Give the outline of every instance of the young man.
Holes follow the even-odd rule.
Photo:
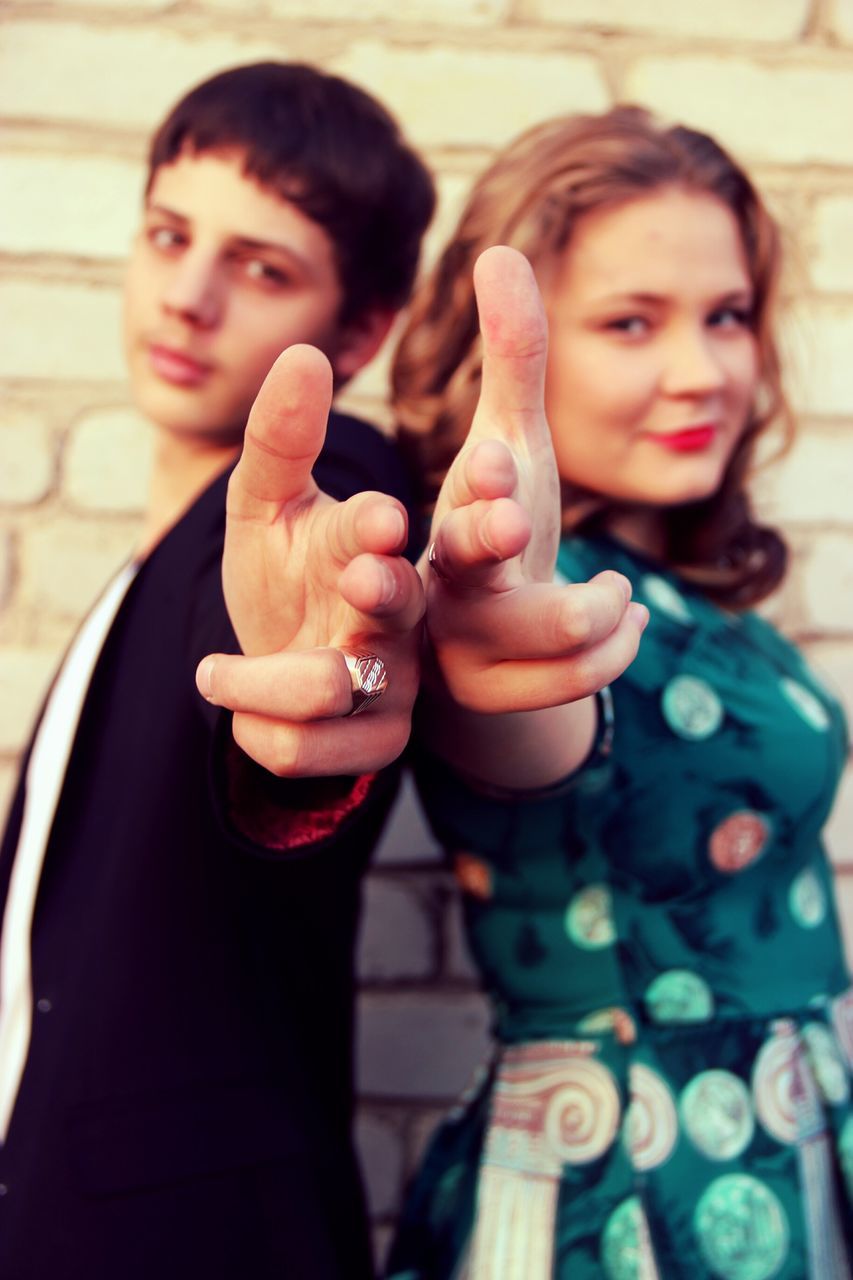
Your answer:
[[[379,104],[351,85],[303,66],[262,64],[215,76],[180,102],[154,137],[144,212],[127,273],[125,331],[133,394],[156,432],[151,498],[137,555],[108,588],[79,631],[50,694],[22,774],[0,858],[0,1275],[11,1280],[253,1278],[355,1279],[370,1275],[367,1229],[350,1140],[352,953],[359,877],[393,794],[393,772],[379,772],[405,745],[415,687],[421,584],[405,559],[406,517],[399,496],[404,486],[393,449],[369,425],[332,413],[323,447],[329,397],[375,353],[409,292],[434,199],[430,179]]]

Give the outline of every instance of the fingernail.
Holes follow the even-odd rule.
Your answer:
[[[213,702],[212,691],[212,680],[215,663],[215,658],[211,656],[202,660],[202,661],[197,669],[196,678],[197,687],[204,698],[209,702]]]
[[[380,580],[381,586],[380,605],[386,605],[391,604],[395,597],[397,589],[396,578],[385,565],[380,565]]]
[[[397,545],[405,544],[407,537],[407,522],[402,512],[397,508],[391,508],[392,520],[392,527]]]
[[[636,602],[629,605],[628,612],[631,618],[641,633],[645,630],[649,620],[649,612],[646,606]]]

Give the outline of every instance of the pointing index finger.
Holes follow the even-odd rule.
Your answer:
[[[544,384],[547,347],[547,325],[543,305],[530,264],[519,252],[504,246],[496,246],[485,251],[475,265],[474,276],[483,346],[482,381],[480,412],[484,412],[488,423],[505,422],[511,429],[517,419],[541,418],[543,430],[547,431],[544,416]]]
[[[267,519],[275,516],[282,506],[290,501],[311,495],[316,490],[311,471],[324,443],[326,426],[332,395],[332,373],[328,360],[315,347],[296,345],[285,350],[278,358],[264,381],[249,415],[241,457],[233,473],[228,493],[228,514],[243,519]]]

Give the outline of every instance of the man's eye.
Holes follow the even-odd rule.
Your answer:
[[[157,250],[166,251],[180,246],[185,242],[185,238],[180,232],[170,227],[156,226],[148,229],[148,240]]]
[[[244,264],[245,274],[252,280],[273,285],[284,285],[288,283],[289,278],[286,273],[279,268],[275,267],[261,259],[247,259]]]

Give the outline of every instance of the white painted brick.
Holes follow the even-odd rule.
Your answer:
[[[369,878],[365,886],[363,914],[357,956],[357,971],[362,981],[410,980],[429,977],[435,970],[437,946],[429,903],[412,887],[374,876]]]
[[[135,24],[132,30],[80,22],[45,21],[7,21],[0,53],[0,113],[13,119],[52,120],[149,131],[188,88],[215,72],[238,63],[283,56],[282,40],[257,41],[251,37],[251,23],[240,34],[204,36],[195,31]]]
[[[449,900],[445,914],[446,945],[445,960],[447,976],[453,979],[477,982],[479,977],[476,967],[470,952],[465,931],[460,895],[454,892]]]
[[[19,378],[124,380],[125,370],[121,339],[121,303],[119,290],[111,287],[35,282],[5,281],[0,284],[0,314],[7,318],[0,347],[0,377]]]
[[[792,307],[784,323],[782,334],[782,348],[792,402],[798,413],[853,416],[853,304],[839,300],[810,298]]]
[[[48,253],[85,256],[97,259],[124,258],[138,220],[144,175],[142,167],[114,157],[38,154],[6,154],[0,176],[0,249],[10,253]],[[61,216],[57,216],[57,205],[61,205]]]
[[[851,505],[851,484],[853,480],[853,429],[846,424],[806,423],[801,423],[792,448],[786,455],[757,472],[752,486],[758,508],[765,517],[785,527],[795,522],[853,522],[853,509]]]
[[[373,1217],[382,1217],[395,1212],[399,1205],[403,1168],[403,1147],[400,1133],[390,1121],[365,1109],[358,1115],[355,1130],[355,1142],[364,1173],[369,1211]]]
[[[755,40],[759,41],[797,39],[809,13],[810,0],[762,0],[746,6],[742,0],[717,0],[712,4],[679,0],[655,0],[654,4],[643,5],[634,0],[521,0],[518,15],[528,20],[557,23],[562,27],[580,25],[606,31],[651,32],[671,37],[709,37],[713,39]]]
[[[439,1125],[446,1116],[446,1109],[433,1109],[428,1109],[417,1116],[410,1130],[407,1154],[407,1176],[411,1176],[420,1166],[427,1151],[429,1144]]]
[[[849,534],[825,532],[814,543],[802,570],[801,578],[804,601],[811,629],[831,634],[853,632],[853,531]]]
[[[487,1002],[477,995],[369,993],[361,996],[357,1050],[357,1074],[360,1092],[396,1098],[449,1099],[456,1097],[468,1082],[477,1063],[483,1059],[490,1045],[488,1030],[490,1018]]]
[[[0,719],[0,752],[19,752],[25,746],[56,666],[57,656],[53,650],[7,647],[0,650],[0,706],[4,709]]]
[[[343,55],[333,61],[330,68],[377,92],[402,123],[416,145],[500,145],[521,130],[549,115],[564,112],[605,109],[610,97],[599,66],[593,57],[578,54],[520,53],[429,46],[415,50],[386,47],[374,39],[354,42]]]
[[[86,8],[113,11],[117,14],[126,12],[136,17],[138,11],[143,11],[154,14],[174,7],[174,0],[85,0]],[[211,0],[204,0],[204,4],[209,4]]]
[[[628,70],[621,97],[647,105],[665,116],[712,132],[720,141],[744,159],[799,164],[815,162],[844,165],[853,164],[853,129],[849,128],[853,107],[853,74],[845,67],[782,64],[762,65],[737,57],[674,56],[641,58]]]
[[[138,413],[126,406],[92,411],[76,423],[70,434],[63,459],[64,491],[74,505],[85,510],[118,513],[139,513],[144,509],[147,499],[152,449],[152,433],[150,427]]]
[[[22,533],[21,540],[22,599],[29,608],[60,616],[79,618],[87,611],[111,575],[129,555],[133,546],[135,530],[131,525],[58,518]]]
[[[853,292],[853,196],[834,196],[820,200],[816,206],[811,234],[812,251],[809,257],[811,278],[817,287],[826,292]]]
[[[0,453],[2,457],[0,468],[0,502],[12,505],[25,505],[39,502],[48,494],[52,486],[56,470],[55,450],[49,429],[34,409],[18,405],[11,405],[3,410],[0,426]]]
[[[843,41],[853,43],[853,0],[834,0],[831,23],[832,28]]]
[[[336,23],[386,21],[403,26],[415,23],[438,24],[450,27],[494,24],[505,18],[510,12],[510,0],[406,0],[402,3],[398,0],[268,0],[270,15],[290,20],[301,17],[317,21],[332,21]],[[214,0],[217,7],[239,8],[242,0]]]
[[[6,529],[0,531],[0,609],[4,608],[11,597],[14,577],[14,558],[12,534],[10,530]]]
[[[374,858],[374,864],[378,866],[429,862],[436,863],[442,860],[442,849],[430,831],[423,813],[411,775],[408,770],[404,775],[399,795],[392,810]]]

